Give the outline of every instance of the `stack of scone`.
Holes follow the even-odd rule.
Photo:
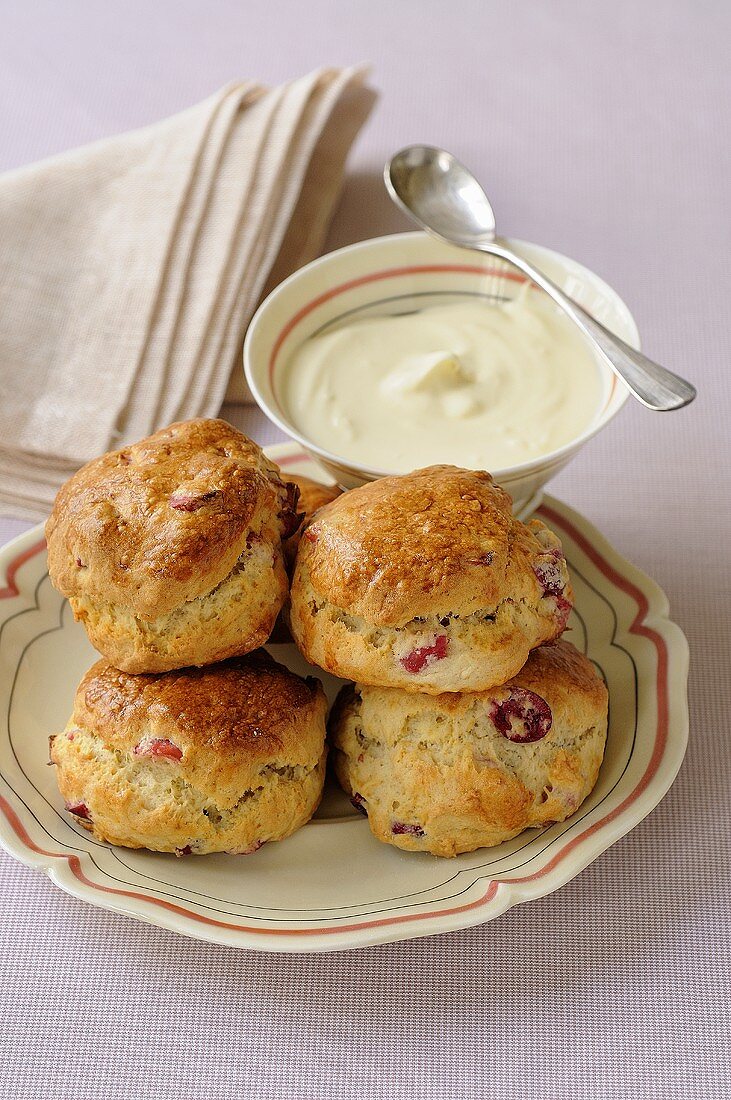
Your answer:
[[[290,834],[310,819],[320,800],[324,778],[326,700],[319,680],[299,678],[258,649],[268,638],[289,590],[284,552],[298,525],[297,490],[255,444],[222,420],[197,420],[172,426],[135,445],[113,452],[83,467],[60,491],[46,529],[51,581],[66,597],[102,657],[80,682],[67,729],[51,739],[51,757],[68,812],[103,841],[179,854],[216,852],[247,853]]]
[[[301,534],[290,594],[290,626],[296,644],[309,662],[356,683],[342,691],[331,716],[330,731],[336,775],[377,838],[401,848],[447,856],[502,842],[525,829],[548,825],[571,815],[594,786],[604,750],[607,724],[607,689],[589,661],[561,639],[574,598],[559,539],[537,519],[526,525],[513,518],[510,498],[484,473],[437,465],[402,477],[384,478],[338,497],[319,511]]]
[[[401,848],[448,856],[504,841],[528,827],[548,825],[573,813],[595,784],[606,738],[607,690],[588,660],[560,638],[573,603],[567,568],[558,538],[537,520],[525,526],[512,516],[510,499],[485,473],[438,466],[375,482],[345,494],[303,478],[291,484],[255,444],[222,420],[199,420],[175,425],[83,467],[60,491],[47,527],[50,575],[103,657],[81,680],[67,729],[51,738],[51,757],[68,812],[103,841],[176,853],[248,853],[294,832],[315,813],[324,783],[326,699],[319,680],[295,676],[262,650],[289,595],[288,616],[293,638],[307,660],[355,684],[343,689],[331,714],[330,734],[337,777],[378,838]],[[309,522],[300,528],[299,493]]]

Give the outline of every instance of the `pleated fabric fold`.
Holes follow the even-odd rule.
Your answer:
[[[174,420],[217,413],[223,401],[249,400],[239,359],[244,333],[257,304],[269,288],[318,254],[338,195],[348,150],[376,100],[363,68],[322,69],[275,89],[248,82],[228,86],[198,105],[144,129],[111,138],[2,176],[0,189],[0,508],[18,515],[39,518],[46,514],[60,485],[78,466],[111,448],[139,438]]]

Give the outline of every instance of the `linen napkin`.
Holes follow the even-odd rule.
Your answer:
[[[0,509],[31,518],[46,515],[60,484],[82,464],[109,449],[140,438],[173,420],[217,414],[223,400],[247,399],[239,357],[245,329],[265,289],[318,254],[338,194],[347,152],[376,99],[362,68],[324,69],[271,90],[251,82],[228,86],[200,104],[144,129],[107,139],[0,177]]]

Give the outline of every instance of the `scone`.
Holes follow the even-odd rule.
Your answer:
[[[386,477],[344,494],[320,510],[303,533],[292,582],[290,624],[293,637],[306,659],[337,675],[370,684],[436,694],[446,691],[478,691],[505,682],[523,666],[531,649],[562,634],[573,601],[567,568],[558,538],[536,519],[526,526],[512,516],[510,497],[486,473],[435,465],[401,477]]]
[[[319,804],[324,780],[326,699],[319,681],[299,678],[261,651],[214,666],[155,675],[130,676],[101,661],[93,666],[77,688],[73,712],[64,732],[51,738],[51,758],[68,812],[102,841],[134,848],[143,847],[179,855],[218,852],[249,854],[266,842],[285,838],[307,822]]]
[[[297,510],[301,521],[294,532],[283,543],[284,553],[287,570],[290,577],[293,571],[301,534],[317,510],[337,497],[342,492],[336,485],[319,483],[303,475],[289,475],[291,481],[298,491]],[[269,642],[275,644],[292,644],[292,639],[288,624],[288,609],[285,603],[274,626]]]
[[[299,489],[298,505],[298,511],[302,516],[301,524],[297,528],[284,542],[285,560],[290,571],[294,564],[302,532],[317,510],[333,500],[342,493],[340,488],[334,484],[324,484],[302,475],[290,474],[289,479]]]
[[[450,856],[501,843],[527,828],[547,826],[572,815],[593,788],[603,756],[607,727],[608,691],[591,663],[566,641],[535,649],[523,670],[504,686],[487,692],[432,696],[360,685],[343,688],[330,719],[332,756],[339,781],[357,808],[366,813],[371,830],[378,839],[406,850]]]
[[[134,445],[107,454],[85,465],[61,488],[46,527],[50,576],[54,585],[68,598],[76,618],[84,624],[92,644],[114,665],[127,672],[158,672],[193,665],[203,665],[252,651],[266,641],[289,589],[281,544],[297,527],[296,488],[282,480],[278,469],[251,440],[222,420],[201,419],[175,424]]]

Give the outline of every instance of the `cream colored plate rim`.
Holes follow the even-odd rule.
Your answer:
[[[531,830],[509,844],[449,860],[399,852],[372,839],[365,820],[338,813],[312,823],[280,845],[269,845],[277,889],[292,888],[288,904],[271,907],[226,897],[226,888],[246,891],[248,874],[264,897],[273,879],[231,857],[190,857],[186,860],[102,846],[63,816],[60,797],[49,794],[49,771],[38,755],[40,731],[32,732],[33,691],[64,676],[69,647],[82,645],[66,604],[48,585],[42,525],[27,532],[0,550],[0,693],[3,717],[0,729],[0,844],[19,861],[46,872],[59,888],[92,904],[195,938],[250,949],[296,953],[331,951],[436,934],[487,922],[516,904],[549,894],[574,877],[657,806],[682,764],[688,737],[687,683],[688,647],[681,630],[669,620],[667,598],[651,579],[620,556],[591,524],[566,505],[547,497],[537,513],[561,535],[578,594],[572,638],[599,666],[610,684],[611,712],[607,756],[595,792],[571,819],[544,831]],[[323,479],[320,469],[293,443],[266,448],[285,470]],[[131,886],[101,861],[121,852],[145,868]],[[323,876],[322,907],[298,908],[298,897],[317,895],[319,876],[330,865],[340,867],[338,884]],[[19,696],[19,684],[30,677],[28,661],[37,645],[32,686]],[[362,899],[362,883],[382,884],[381,897]],[[206,895],[211,879],[203,864],[224,859],[228,864],[212,864],[216,889]],[[185,878],[171,884],[172,862],[185,865]],[[333,907],[327,903],[335,889],[338,901],[355,900]],[[276,647],[275,655],[284,660],[290,647]],[[45,629],[34,635],[34,615]],[[48,614],[56,615],[59,624],[48,627]],[[352,867],[352,883],[342,869]]]

